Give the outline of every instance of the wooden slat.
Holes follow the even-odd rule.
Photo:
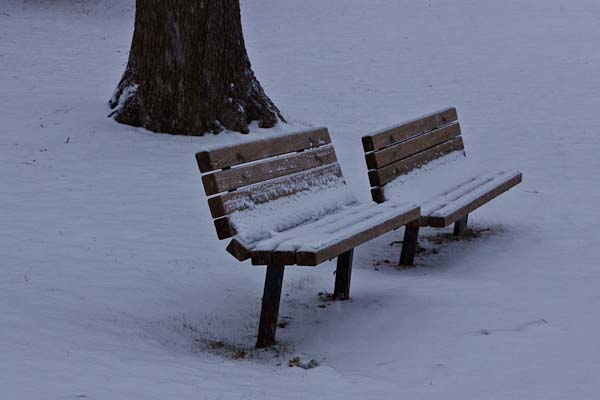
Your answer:
[[[293,251],[252,251],[251,253],[252,265],[269,265],[274,263],[284,265],[296,265],[296,253]]]
[[[450,153],[456,151],[464,150],[464,146],[461,136],[455,138],[426,150],[377,170],[373,170],[369,171],[369,179],[372,187],[382,186],[389,182],[398,176],[405,174],[433,160]]]
[[[377,203],[382,203],[385,201],[384,188],[382,187],[375,187],[371,189],[371,193],[373,201]]]
[[[432,215],[445,207],[449,204],[455,202],[462,197],[478,190],[496,179],[502,173],[496,172],[475,176],[471,176],[466,179],[461,179],[461,182],[448,188],[444,188],[444,192],[436,195],[421,204],[422,210],[422,215]]]
[[[419,207],[408,205],[403,205],[395,203],[387,203],[383,205],[376,205],[372,203],[363,203],[343,210],[337,213],[328,215],[317,221],[299,226],[293,229],[279,233],[272,237],[255,245],[251,252],[252,264],[257,265],[266,265],[279,262],[286,265],[297,264],[297,251],[311,247],[313,243],[322,243],[321,247],[329,247],[329,243],[335,243],[340,242],[360,232],[368,232],[373,226],[377,226],[387,220],[392,220],[399,215],[403,215]]]
[[[283,136],[279,136],[237,145],[225,147],[213,150],[203,151],[196,154],[197,163],[201,172],[208,172],[241,164],[266,158],[302,150],[322,146],[331,143],[331,140],[327,128],[318,128]]]
[[[425,116],[419,117],[415,119],[394,127],[385,129],[362,138],[363,145],[365,152],[375,151],[407,139],[411,137],[442,126],[454,121],[458,119],[457,113],[455,108],[449,108]]]
[[[268,265],[272,264],[273,256],[273,251],[263,250],[265,251],[251,251],[251,255],[252,265]],[[293,265],[296,263],[291,263],[287,265]]]
[[[218,238],[221,240],[229,238],[235,236],[236,232],[232,225],[227,217],[216,219],[215,218],[214,223],[217,233]]]
[[[445,227],[455,222],[486,203],[520,183],[522,180],[522,173],[517,173],[511,178],[498,185],[467,204],[455,210],[448,214],[437,216],[427,216],[427,225],[434,227]]]
[[[241,167],[228,169],[205,175],[202,178],[206,194],[211,195],[239,188],[317,167],[333,163],[337,161],[333,146],[326,146],[297,153]]]
[[[296,264],[304,266],[315,266],[329,259],[331,259],[370,240],[390,231],[398,228],[409,222],[420,218],[420,207],[415,207],[402,214],[386,220],[365,230],[345,238],[331,245],[321,249],[315,252],[311,251],[298,251],[296,254]]]
[[[273,252],[284,253],[291,249],[295,249],[303,245],[308,241],[314,239],[316,235],[322,235],[333,229],[333,231],[356,225],[388,208],[386,205],[376,209],[377,206],[371,203],[363,203],[354,205],[336,213],[329,214],[316,221],[300,225],[296,227],[276,234],[272,237],[258,243],[253,247],[252,252],[253,264],[260,265],[273,261]],[[280,254],[279,257],[288,257]]]
[[[226,249],[229,253],[233,255],[239,261],[244,261],[250,257],[250,250],[248,249],[242,244],[234,238],[228,245]]]
[[[373,215],[373,204],[365,203],[353,206],[338,213],[328,215],[317,221],[299,226],[290,230],[284,231],[271,238],[252,249],[251,256],[253,265],[267,265],[276,262],[280,262],[286,265],[292,265],[296,264],[295,258],[296,256],[295,251],[281,250],[276,250],[282,245],[290,247],[290,241],[304,243],[306,239],[314,236],[315,232],[322,231],[336,222],[336,220],[343,220],[345,225],[353,225],[367,218],[370,209],[370,215]]]
[[[378,151],[367,153],[366,156],[367,165],[369,169],[377,169],[398,161],[449,140],[461,134],[459,122],[455,122],[448,125],[420,135],[405,141],[396,144]]]
[[[335,163],[289,175],[218,196],[208,199],[209,207],[213,218],[218,218],[232,213],[246,209],[252,204],[262,204],[283,197],[292,195],[310,189],[316,185],[329,185],[333,184],[337,181],[343,181],[342,176],[342,172],[337,162]]]

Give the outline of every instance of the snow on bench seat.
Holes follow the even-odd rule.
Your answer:
[[[454,152],[433,161],[396,179],[386,185],[384,195],[386,200],[399,201],[408,201],[421,205],[421,226],[443,227],[448,226],[464,216],[517,184],[521,181],[521,173],[517,171],[500,171],[490,172],[470,162],[462,152]]]
[[[375,237],[404,225],[409,222],[419,218],[419,207],[413,204],[390,203],[383,205],[377,205],[373,203],[359,204],[344,208],[334,213],[326,215],[317,221],[307,223],[282,232],[275,233],[269,238],[247,246],[251,248],[251,256],[253,264],[261,265],[275,263],[287,265],[299,265],[314,266],[354,248]]]

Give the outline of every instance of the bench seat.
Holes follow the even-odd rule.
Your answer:
[[[443,227],[450,225],[499,195],[520,183],[522,179],[522,174],[517,171],[503,171],[487,174],[470,179],[457,186],[450,188],[438,196],[423,203],[423,207],[421,223],[422,226]]]
[[[408,201],[421,206],[420,226],[426,226],[442,228],[451,225],[486,203],[520,183],[522,179],[522,173],[516,170],[491,172],[476,165],[463,156],[462,152],[455,152],[433,161],[387,184],[382,194],[385,200],[384,204],[390,201]]]
[[[419,207],[413,204],[402,204],[389,202],[381,205],[372,203],[358,204],[344,208],[336,213],[330,214],[316,221],[303,224],[294,228],[281,232],[274,233],[271,237],[252,244],[238,244],[247,248],[254,265],[267,265],[271,264],[315,266],[329,259],[333,258],[382,234],[398,228],[419,217]]]

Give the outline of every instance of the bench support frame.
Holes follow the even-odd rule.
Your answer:
[[[276,333],[283,279],[285,266],[280,264],[267,265],[264,289],[262,300],[261,312],[258,335],[256,345],[257,348],[264,348],[276,344],[275,337]]]
[[[402,250],[400,260],[400,266],[410,266],[414,265],[414,258],[416,254],[418,242],[418,238],[420,225],[418,221],[414,221],[406,225],[403,242]]]
[[[338,256],[334,291],[333,298],[336,300],[348,300],[350,297],[350,287],[352,268],[354,249],[351,249]]]
[[[462,235],[466,232],[468,220],[469,215],[468,214],[463,217],[455,222],[454,227],[454,232],[453,230],[454,235],[458,236]]]

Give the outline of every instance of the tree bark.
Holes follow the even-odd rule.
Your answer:
[[[111,115],[120,123],[142,127],[157,132],[185,135],[201,135],[210,131],[217,133],[225,129],[247,133],[249,122],[258,121],[260,127],[271,128],[280,120],[285,122],[278,109],[267,96],[254,74],[246,51],[242,31],[239,0],[137,0],[134,33],[127,68],[109,103],[113,111]]]

